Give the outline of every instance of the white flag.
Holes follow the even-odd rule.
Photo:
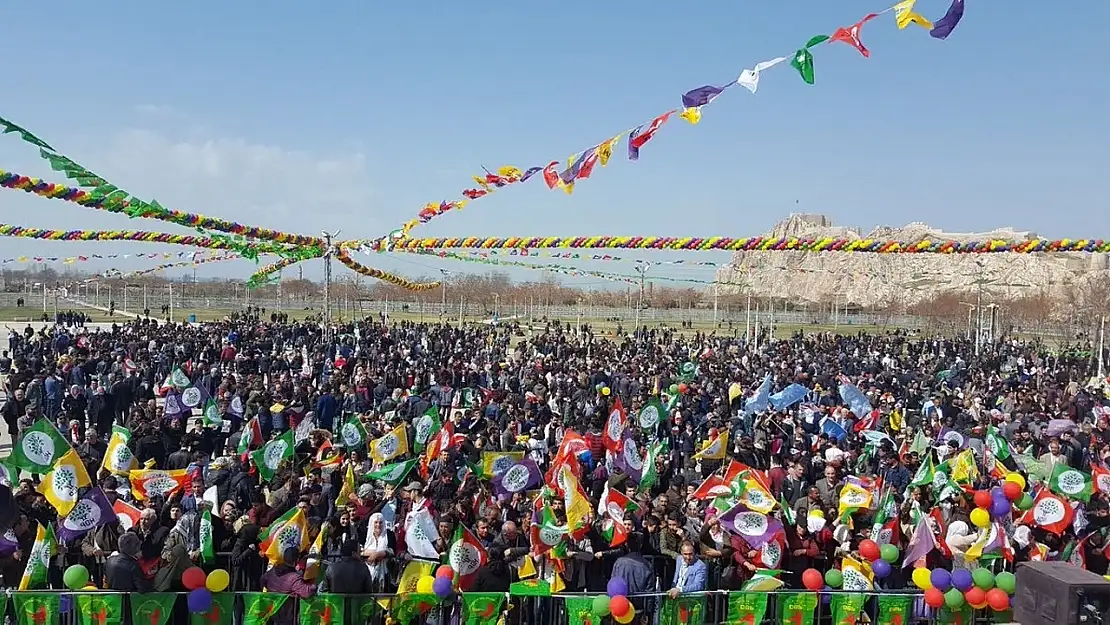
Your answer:
[[[761,72],[787,60],[787,57],[779,57],[774,59],[758,63],[753,69],[744,69],[737,81],[738,84],[748,89],[751,93],[755,94],[757,90]]]
[[[433,544],[439,537],[435,521],[426,507],[421,509],[408,513],[405,524],[405,542],[408,552],[415,557],[430,559],[438,559],[440,555]]]

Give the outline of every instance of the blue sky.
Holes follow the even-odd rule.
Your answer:
[[[567,0],[559,3],[365,2],[108,2],[91,9],[86,2],[42,0],[10,9],[0,26],[0,50],[8,68],[0,114],[27,126],[69,156],[138,196],[177,208],[288,230],[310,232],[341,227],[345,236],[370,237],[392,230],[429,202],[456,198],[482,166],[529,166],[563,159],[679,104],[681,93],[704,84],[724,85],[753,63],[793,52],[812,35],[828,33],[886,5],[863,0],[762,2],[710,1],[689,4]],[[1061,3],[969,1],[963,22],[948,41],[938,41],[916,26],[898,32],[889,14],[863,27],[870,60],[843,43],[816,48],[816,86],[807,86],[785,63],[763,75],[758,95],[733,88],[706,109],[697,127],[675,118],[643,149],[638,163],[619,158],[567,196],[536,181],[475,202],[414,231],[418,235],[757,235],[794,210],[828,213],[837,224],[863,227],[919,221],[957,232],[1009,225],[1054,237],[1110,237],[1102,187],[1110,158],[1101,144],[1110,134],[1105,108],[1110,89],[1101,77],[1102,39],[1110,4],[1093,0]],[[39,227],[159,229],[163,227],[6,191],[0,195],[0,222]],[[162,251],[165,247],[137,244],[48,244],[2,239],[0,256]],[[0,168],[32,175],[51,174],[32,149],[9,135],[0,140]],[[200,275],[246,275],[251,267],[241,262],[203,267]],[[948,0],[919,0],[917,10],[936,20],[948,8]],[[376,256],[377,265],[412,275],[426,272],[420,266]],[[477,265],[442,262],[445,268],[481,270]],[[589,266],[631,273],[630,265]],[[697,257],[727,263],[727,253]]]

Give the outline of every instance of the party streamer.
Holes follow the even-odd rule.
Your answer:
[[[89,191],[1,170],[0,175],[0,186],[10,189],[20,190],[44,197],[72,202],[84,207],[141,218],[149,218],[193,228],[199,228],[238,235],[246,238],[300,246],[321,246],[325,243],[318,237],[286,233],[274,230],[244,225],[216,218],[162,208],[157,201],[143,202],[82,169],[83,173],[89,173],[87,182],[102,182]],[[51,161],[52,167],[63,165],[59,157],[40,150],[44,158]]]
[[[248,288],[255,288],[267,284],[270,276],[304,259],[290,258],[287,257],[269,265],[264,266],[260,268],[248,278],[247,285]]]
[[[1099,239],[1035,239],[1014,241],[1000,240],[968,241],[942,240],[899,241],[870,239],[753,237],[745,238],[713,237],[704,238],[682,237],[591,236],[587,237],[468,237],[405,239],[397,244],[397,249],[411,250],[426,249],[548,249],[557,248],[596,249],[643,249],[693,251],[775,251],[910,254],[1059,253],[1066,252],[1103,253],[1110,251],[1110,242]]]
[[[97,254],[81,255],[65,257],[23,256],[12,258],[0,259],[0,265],[15,263],[46,263],[61,262],[65,264],[97,260],[130,259],[153,259],[160,258],[165,259],[191,257],[195,256],[198,252],[179,252],[175,253],[146,253],[124,254],[111,254],[105,255]]]
[[[494,256],[505,254],[512,256],[525,256],[543,258],[591,261],[619,262],[626,261],[633,262],[637,264],[658,265],[683,265],[693,267],[720,267],[719,263],[708,261],[691,261],[683,259],[664,261],[624,258],[607,254],[600,254],[586,255],[569,252],[549,252],[514,248],[505,253],[497,250],[491,250],[487,253]],[[475,255],[478,252],[470,252]]]
[[[238,246],[233,245],[222,239],[144,231],[128,231],[122,230],[94,231],[74,230],[70,231],[29,228],[6,224],[0,224],[0,236],[4,236],[57,241],[132,241],[181,245],[211,249],[227,249],[239,252]],[[287,246],[263,242],[250,244],[250,253],[254,256],[265,253],[289,253]]]
[[[345,248],[340,247],[335,250],[334,258],[352,270],[362,275],[381,280],[409,290],[422,291],[438,288],[442,283],[438,282],[420,283],[411,281],[405,278],[363,265],[352,259]]]
[[[962,19],[964,12],[964,0],[953,0],[946,14],[934,24],[914,10],[917,0],[903,0],[880,12],[869,14],[850,26],[837,28],[832,35],[818,35],[811,38],[790,56],[780,56],[756,64],[722,86],[705,85],[688,91],[681,96],[681,106],[666,111],[643,123],[608,137],[596,145],[570,155],[561,169],[559,160],[523,169],[510,165],[472,177],[478,187],[462,190],[463,199],[426,204],[417,216],[386,236],[374,241],[375,246],[388,248],[390,242],[408,237],[412,229],[452,210],[462,209],[467,202],[489,195],[500,189],[525,182],[539,176],[550,189],[560,188],[571,195],[577,182],[589,178],[598,164],[605,168],[623,139],[626,145],[628,161],[638,161],[640,151],[673,116],[681,117],[691,124],[698,124],[702,117],[702,110],[733,86],[740,85],[753,94],[757,92],[761,73],[787,61],[807,84],[815,84],[814,48],[822,44],[841,43],[852,45],[865,57],[870,57],[870,50],[862,43],[861,34],[863,25],[884,14],[892,12],[898,30],[913,24],[926,28],[935,39],[946,39]]]
[[[215,262],[219,262],[239,259],[239,256],[234,254],[219,254],[192,260],[170,263],[165,263],[150,268],[124,273],[117,270],[108,270],[103,273],[101,277],[110,278],[119,278],[126,279],[160,272],[180,267],[193,267]]]

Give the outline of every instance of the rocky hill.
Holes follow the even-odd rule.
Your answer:
[[[797,301],[848,303],[868,307],[889,304],[904,306],[922,302],[942,292],[976,293],[981,283],[992,299],[1017,298],[1042,294],[1063,295],[1094,276],[1107,271],[1109,255],[1052,254],[931,255],[779,252],[737,252],[729,265],[718,270],[717,280],[733,284],[720,287],[721,292],[746,293],[746,285],[751,285],[751,294],[763,297],[780,297]],[[925,239],[966,241],[989,239],[1018,240],[1036,238],[1036,233],[1005,228],[979,233],[954,233],[941,231],[917,221],[902,227],[881,226],[864,235],[856,229],[834,225],[827,216],[818,214],[793,214],[772,228],[765,236],[817,238],[826,237],[853,239],[865,238],[906,241]]]

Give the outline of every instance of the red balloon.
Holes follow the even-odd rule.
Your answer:
[[[435,577],[439,578],[441,577],[445,577],[449,579],[453,579],[454,575],[454,569],[449,565],[442,565],[436,569]]]
[[[614,617],[623,617],[631,609],[631,605],[628,599],[622,595],[617,595],[619,596],[612,597],[609,604],[610,612]]]
[[[974,606],[986,603],[986,591],[976,586],[974,586],[963,594],[967,603]]]
[[[977,507],[986,509],[990,509],[992,504],[992,497],[989,491],[980,490],[975,492],[974,497],[974,502]]]
[[[186,569],[182,574],[182,583],[185,588],[189,590],[194,590],[205,587],[206,581],[206,573],[200,568],[195,566]]]
[[[678,388],[679,394],[686,394],[686,393],[688,389],[688,385],[684,383],[679,383]]]
[[[932,608],[939,608],[945,605],[945,600],[944,593],[935,587],[925,591],[924,595],[924,599],[927,605]]]
[[[859,554],[865,559],[869,561],[880,559],[881,555],[881,551],[879,545],[874,541],[870,539],[864,539],[859,546]]]
[[[809,568],[803,572],[802,581],[805,588],[816,591],[824,587],[824,577],[819,571],[813,568]]]
[[[1003,493],[1008,500],[1015,501],[1021,497],[1023,493],[1021,486],[1018,483],[1009,481],[1004,483],[1002,487]]]
[[[991,608],[997,611],[1004,611],[1010,609],[1010,598],[1005,591],[999,588],[994,588],[986,592],[986,599]]]

